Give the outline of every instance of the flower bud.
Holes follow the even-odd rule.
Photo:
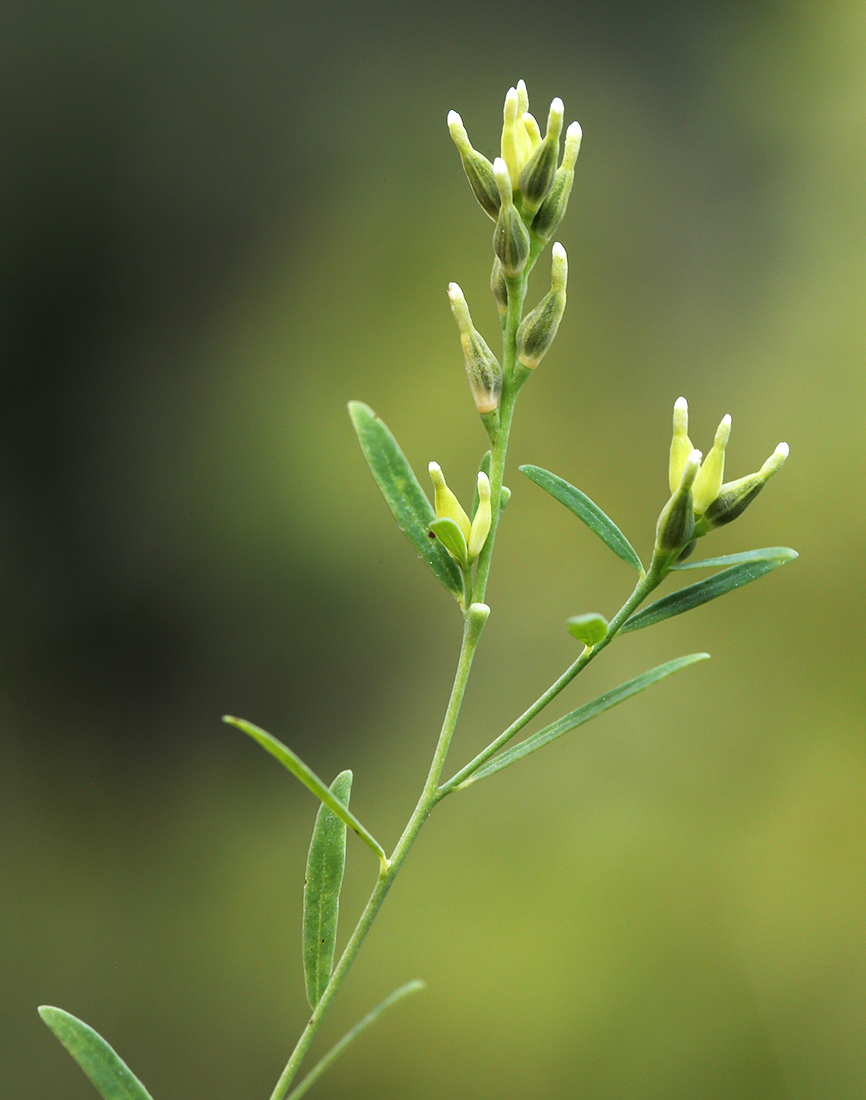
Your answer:
[[[528,97],[525,84],[521,79],[516,88],[510,88],[505,98],[501,144],[501,157],[505,164],[509,175],[511,190],[518,190],[520,171],[532,153],[531,139],[523,122],[523,115],[528,109]]]
[[[532,221],[532,231],[536,236],[545,241],[549,240],[564,217],[573,183],[575,164],[580,146],[582,132],[578,122],[572,122],[567,130],[562,164],[555,174],[552,186],[537,211]]]
[[[687,460],[694,448],[688,436],[688,405],[685,397],[679,397],[675,403],[673,414],[673,436],[670,450],[669,471],[669,483],[671,494],[675,492],[681,481]]]
[[[479,472],[477,482],[478,505],[472,521],[470,534],[468,540],[468,559],[470,564],[477,558],[483,548],[489,533],[492,521],[491,498],[491,489],[488,477],[484,472]]]
[[[571,617],[567,621],[567,628],[570,634],[590,649],[606,637],[609,624],[605,617],[597,613],[590,613]]]
[[[448,487],[439,465],[435,462],[430,462],[428,468],[429,473],[434,486],[434,506],[437,519],[449,519],[456,524],[468,544],[471,532],[471,524],[468,517],[454,494]]]
[[[731,429],[731,418],[728,413],[722,420],[717,430],[712,448],[704,461],[696,478],[693,490],[693,507],[696,516],[701,516],[718,495],[723,481],[725,457],[725,450]]]
[[[551,289],[538,305],[521,322],[517,332],[518,361],[530,370],[535,368],[551,345],[558,329],[566,303],[567,259],[565,250],[561,244],[557,243],[552,248],[552,282]]]
[[[459,286],[455,283],[450,283],[448,292],[453,314],[460,330],[468,382],[479,413],[483,415],[491,412],[498,408],[502,384],[502,369],[494,354],[473,325],[465,299]]]
[[[695,524],[692,496],[692,488],[700,466],[702,456],[700,451],[692,450],[686,461],[680,482],[670,499],[662,511],[658,519],[654,558],[669,559],[680,551],[692,540]]]
[[[514,204],[509,172],[503,159],[498,157],[494,163],[494,172],[500,195],[501,202],[493,237],[494,252],[500,261],[505,277],[515,277],[522,273],[529,257],[530,245],[529,233]]]
[[[522,207],[524,214],[531,215],[535,213],[552,187],[557,170],[559,155],[559,143],[563,120],[564,107],[561,99],[555,98],[551,104],[545,137],[543,141],[536,149],[520,173],[519,184],[523,200]]]
[[[699,536],[733,521],[747,508],[770,478],[781,468],[789,454],[789,446],[782,441],[758,472],[729,483],[722,485],[717,495],[697,523],[694,535]]]
[[[466,129],[459,114],[451,110],[448,115],[448,126],[453,140],[460,154],[465,174],[478,202],[491,219],[496,220],[501,202],[500,197],[491,162],[471,146]]]

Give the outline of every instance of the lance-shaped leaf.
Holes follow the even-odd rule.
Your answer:
[[[40,1017],[75,1060],[105,1100],[151,1100],[150,1095],[124,1062],[98,1033],[82,1021],[64,1010],[50,1006],[41,1006],[38,1010]]]
[[[795,551],[785,548],[775,548],[772,557],[765,557],[737,564],[701,581],[661,599],[633,615],[622,627],[620,633],[625,633],[640,629],[688,611],[753,581],[780,566],[799,557]]]
[[[353,400],[349,405],[350,414],[365,458],[376,482],[397,523],[419,554],[438,578],[460,603],[463,598],[463,584],[459,569],[442,544],[430,534],[430,525],[436,518],[432,507],[394,437],[381,419],[367,405]]]
[[[400,987],[387,997],[364,1017],[317,1063],[288,1096],[286,1100],[298,1100],[345,1050],[358,1035],[375,1022],[383,1012],[407,996],[425,988],[425,983],[419,980],[413,980]]]
[[[643,575],[644,571],[638,555],[624,535],[608,516],[585,494],[559,477],[541,468],[531,465],[524,465],[519,468],[529,479],[544,489],[586,524],[616,555]]]
[[[272,755],[305,786],[369,847],[373,850],[380,860],[385,869],[388,865],[388,859],[382,847],[368,831],[341,802],[337,799],[323,782],[294,752],[273,736],[255,725],[242,719],[228,715],[223,717],[223,721],[234,726],[255,740]]]
[[[777,547],[772,547],[725,555],[708,559],[688,560],[674,565],[671,569],[677,571],[702,568],[718,568],[740,564],[777,559],[781,555],[788,555],[793,552],[785,548]]]
[[[697,653],[670,661],[644,673],[574,710],[518,744],[495,757],[464,780],[457,789],[465,787],[519,761],[607,710],[683,668],[709,657],[707,653]]]
[[[346,825],[323,804],[318,811],[308,855],[304,892],[302,948],[306,992],[311,1008],[316,1007],[331,977],[336,941],[339,911],[339,902],[345,865],[346,845]],[[352,772],[347,770],[340,773],[329,788],[335,798],[348,807],[352,781]]]

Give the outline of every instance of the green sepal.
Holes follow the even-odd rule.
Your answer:
[[[799,557],[795,551],[785,548],[775,548],[772,557],[763,557],[743,562],[661,599],[633,615],[622,627],[620,633],[626,633],[643,628],[690,610],[755,580],[778,567]],[[705,564],[698,561],[693,567]]]
[[[388,867],[388,859],[382,847],[368,831],[354,816],[331,792],[323,782],[294,752],[273,736],[255,725],[243,719],[226,715],[223,721],[234,726],[252,738],[274,757],[305,786],[369,847],[374,851],[384,867]]]
[[[592,647],[602,640],[607,634],[609,624],[605,617],[596,613],[588,613],[572,617],[567,620],[567,628],[570,634],[588,647]]]
[[[311,1009],[316,1007],[331,977],[336,944],[340,895],[345,865],[346,847],[346,825],[323,804],[317,814],[307,860],[303,902],[302,947],[304,975],[307,996]],[[347,770],[340,773],[331,785],[330,790],[334,797],[348,807],[352,781],[352,772]]]
[[[772,547],[697,560],[679,561],[671,567],[672,571],[702,568],[720,568],[745,563],[776,559],[781,555],[793,553],[786,548]]]
[[[709,657],[707,653],[695,653],[666,663],[644,673],[574,710],[518,744],[495,757],[465,779],[457,789],[463,788],[519,761],[607,710],[683,668]]]
[[[425,982],[416,979],[401,986],[387,997],[366,1015],[323,1056],[320,1060],[288,1095],[287,1100],[298,1100],[338,1058],[358,1035],[375,1022],[385,1011],[407,996],[425,988]]]
[[[561,478],[541,468],[531,465],[524,465],[518,468],[532,481],[545,490],[580,519],[622,560],[634,568],[643,577],[644,571],[640,559],[627,539],[613,522],[590,498]]]
[[[454,558],[465,567],[468,567],[468,550],[466,540],[458,524],[449,518],[434,519],[430,524],[430,530]]]
[[[463,583],[459,568],[440,542],[429,535],[430,525],[435,518],[435,512],[395,439],[383,421],[367,405],[353,400],[349,405],[350,414],[363,453],[372,474],[399,527],[435,575],[460,603],[463,598]]]
[[[108,1043],[88,1025],[64,1010],[51,1006],[41,1006],[38,1010],[40,1017],[73,1058],[105,1100],[152,1100],[146,1089]]]

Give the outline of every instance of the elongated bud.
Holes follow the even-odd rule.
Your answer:
[[[523,271],[529,256],[530,246],[529,233],[514,204],[509,173],[504,160],[498,157],[494,163],[494,173],[500,192],[501,202],[493,237],[493,249],[501,263],[504,274],[508,277],[515,277]]]
[[[695,528],[695,535],[699,536],[733,521],[747,508],[770,478],[781,468],[789,454],[789,446],[782,441],[758,472],[729,483],[722,485],[717,495],[698,522]]]
[[[673,413],[673,434],[670,452],[669,471],[669,483],[671,494],[675,492],[681,481],[687,460],[694,448],[688,436],[688,403],[684,397],[679,397],[675,403]]]
[[[498,408],[502,384],[502,369],[494,354],[481,336],[473,326],[466,301],[458,284],[450,283],[448,290],[449,300],[460,331],[468,382],[478,410],[483,415],[491,412]]]
[[[529,369],[535,369],[551,345],[558,329],[566,304],[567,258],[565,250],[561,244],[557,243],[552,248],[552,283],[550,291],[535,308],[522,321],[517,332],[518,361]]]
[[[501,157],[507,168],[512,192],[518,190],[519,173],[531,154],[531,140],[522,120],[522,116],[528,109],[528,99],[525,83],[521,80],[516,88],[509,89],[505,101],[503,115],[503,125],[501,141]]]
[[[662,511],[658,520],[654,555],[656,559],[669,559],[680,551],[691,541],[695,525],[692,496],[692,488],[699,469],[702,455],[700,451],[692,450],[687,459],[680,483]]]
[[[448,113],[448,126],[453,140],[460,154],[465,174],[478,202],[491,219],[496,220],[501,202],[491,162],[472,147],[460,115],[453,110]]]
[[[551,189],[556,174],[559,157],[559,147],[564,111],[564,107],[561,99],[555,98],[551,104],[545,138],[532,155],[520,173],[519,184],[523,199],[522,206],[525,216],[534,214]]]
[[[722,420],[717,430],[712,448],[703,462],[693,488],[693,507],[696,516],[701,516],[716,498],[722,485],[725,460],[725,449],[731,432],[731,418],[728,413]]]
[[[492,521],[491,500],[491,489],[489,480],[485,472],[479,472],[477,481],[478,505],[472,521],[470,535],[468,541],[468,559],[470,564],[477,558],[483,547],[489,533]]]
[[[507,284],[499,258],[495,256],[491,273],[490,285],[500,318],[503,319],[507,313],[508,297]]]
[[[565,214],[574,179],[575,164],[580,147],[582,132],[578,123],[573,121],[567,129],[562,163],[555,175],[551,189],[541,204],[532,221],[532,232],[544,241],[549,240],[561,222]]]
[[[440,466],[435,462],[430,462],[428,468],[435,494],[434,503],[436,518],[452,520],[460,530],[467,544],[470,538],[471,524],[468,517],[454,494],[448,487]]]

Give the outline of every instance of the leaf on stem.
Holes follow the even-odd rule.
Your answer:
[[[358,835],[365,844],[372,849],[381,861],[383,868],[388,867],[388,859],[382,847],[368,831],[354,816],[332,793],[319,777],[291,750],[276,738],[255,725],[243,719],[226,715],[223,721],[234,726],[255,740],[281,763],[349,828]]]
[[[775,548],[760,553],[773,555],[744,561],[659,600],[633,615],[621,628],[620,633],[626,633],[643,628],[690,610],[755,580],[782,565],[799,557],[795,551],[785,548]]]
[[[105,1100],[151,1100],[150,1094],[108,1043],[88,1025],[64,1010],[51,1006],[41,1006],[38,1010],[40,1017],[75,1060]]]
[[[368,466],[398,525],[430,569],[460,603],[463,598],[463,583],[459,568],[439,541],[430,536],[430,525],[435,519],[435,513],[394,437],[381,419],[367,405],[353,400],[349,405],[350,415]]]
[[[773,547],[720,556],[715,558],[694,560],[689,559],[683,562],[675,564],[671,568],[676,571],[701,568],[719,568],[744,563],[773,560],[782,555],[788,555],[794,552],[780,547]]]
[[[407,996],[425,988],[425,982],[418,980],[413,980],[398,988],[363,1018],[317,1063],[288,1096],[286,1100],[298,1100],[344,1051],[359,1034],[374,1023],[382,1013]]]
[[[622,560],[634,568],[642,576],[644,572],[640,559],[630,543],[615,524],[590,498],[561,478],[541,468],[531,465],[524,465],[519,468],[529,479],[545,490],[580,519]]]
[[[306,992],[311,1009],[316,1007],[331,977],[336,944],[340,895],[345,865],[346,847],[346,825],[323,804],[318,811],[308,855],[304,891],[302,948]],[[346,769],[337,776],[329,789],[335,798],[348,807],[352,781],[352,772]]]
[[[707,653],[697,653],[670,661],[644,673],[574,710],[518,744],[495,757],[464,780],[457,789],[465,787],[519,761],[607,710],[683,668],[709,657]]]

